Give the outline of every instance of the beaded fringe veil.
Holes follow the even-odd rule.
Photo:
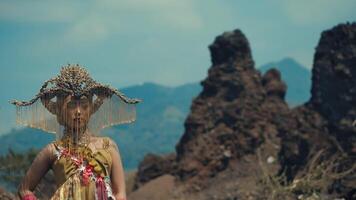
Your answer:
[[[112,126],[120,124],[130,123],[136,120],[136,104],[128,104],[123,101],[115,95],[105,98],[99,109],[93,114],[89,117],[90,119],[87,128],[88,131],[93,134],[100,134],[101,129]],[[39,99],[32,104],[27,106],[16,106],[16,123],[33,128],[36,128],[47,132],[56,134],[57,138],[61,138],[64,131],[64,126],[59,123],[57,119],[57,116],[48,111],[46,107],[42,103]]]
[[[46,107],[45,108],[39,99],[32,104],[27,106],[16,106],[16,123],[21,125],[28,126],[28,127],[40,129],[46,132],[57,134],[63,133],[64,129],[65,128],[58,123],[56,115],[53,114],[48,111]]]
[[[136,119],[136,105],[134,104],[128,104],[121,100],[118,96],[114,95],[110,97],[105,99],[103,103],[100,107],[90,118],[89,124],[88,125],[88,129],[93,133],[99,133],[101,129],[115,125],[129,123],[134,122]]]

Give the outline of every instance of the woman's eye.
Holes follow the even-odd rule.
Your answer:
[[[70,102],[67,104],[68,109],[69,108],[75,108],[76,107],[76,103]]]
[[[80,104],[81,107],[88,107],[89,104],[88,101],[81,101]]]

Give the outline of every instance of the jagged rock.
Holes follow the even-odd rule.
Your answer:
[[[177,154],[173,162],[175,167],[165,167],[165,169],[175,169],[170,172],[157,170],[153,173],[141,173],[141,183],[146,183],[159,175],[167,173],[173,174],[186,188],[184,199],[261,199],[263,193],[258,186],[267,170],[273,174],[285,173],[290,182],[307,170],[311,157],[321,151],[325,152],[324,161],[336,155],[348,155],[347,159],[341,163],[338,169],[347,169],[355,163],[356,141],[355,125],[356,107],[356,80],[355,76],[356,54],[356,24],[341,24],[323,33],[316,51],[313,69],[313,82],[311,99],[303,105],[290,109],[284,100],[287,88],[277,69],[271,69],[262,76],[259,72],[255,70],[248,42],[242,32],[238,30],[227,32],[216,38],[210,48],[213,66],[209,69],[207,78],[201,82],[204,90],[192,101],[191,112],[185,122],[185,132],[176,146]],[[331,180],[325,184],[329,186],[328,192],[335,192],[340,196],[347,198],[355,198],[356,175],[351,173],[348,177],[340,177],[337,181]],[[287,198],[295,199],[292,193]],[[182,189],[176,182],[177,190]]]
[[[322,149],[326,151],[333,152],[337,151],[337,147],[333,141],[333,138],[330,136],[328,128],[328,121],[308,103],[304,104],[295,108],[291,111],[291,121],[288,125],[288,129],[284,133],[280,134],[282,141],[280,155],[279,159],[283,167],[281,171],[285,171],[288,180],[292,180],[294,178],[298,171],[302,169],[310,158],[314,154]]]
[[[346,152],[350,154],[356,155],[356,127],[352,126],[356,118],[356,23],[339,25],[329,30],[323,32],[314,56],[314,61],[312,81],[313,81],[311,102],[316,109],[330,122],[330,131],[337,139]]]
[[[277,70],[270,70],[264,77],[255,69],[248,42],[241,31],[236,30],[217,37],[210,48],[213,66],[209,70],[207,78],[201,82],[204,91],[192,102],[191,111],[185,122],[185,132],[176,147],[178,170],[177,176],[184,181],[194,177],[199,184],[205,183],[204,178],[213,177],[230,166],[242,171],[243,167],[237,167],[235,161],[249,154],[255,154],[256,149],[261,148],[263,160],[267,160],[267,156],[278,157],[280,142],[277,136],[281,127],[288,127],[288,107],[284,100],[286,86]],[[276,170],[280,166],[275,166]]]
[[[319,118],[324,121],[323,125],[314,122],[318,122],[321,120],[304,120],[300,125],[309,126],[319,129],[317,132],[336,137],[337,146],[341,149],[338,149],[352,155],[356,155],[356,129],[353,123],[356,118],[356,28],[356,23],[341,24],[329,30],[323,32],[315,53],[312,80],[312,93],[310,101],[305,104],[303,108],[299,108],[294,111],[295,113],[305,117],[312,116],[311,112],[315,112],[319,114]],[[299,131],[306,128],[297,127]],[[309,112],[308,114],[299,112]]]
[[[287,87],[285,83],[281,80],[281,76],[280,72],[276,69],[269,69],[264,75],[262,80],[262,84],[264,87],[267,93],[267,95],[272,96],[276,96],[282,99],[284,99],[286,93]]]
[[[164,175],[164,174],[173,173],[175,165],[174,164],[176,156],[175,153],[170,154],[163,156],[156,155],[151,153],[146,155],[145,156],[143,160],[140,164],[135,178],[135,182],[133,187],[133,191],[137,189],[142,185],[151,180],[157,177]]]
[[[235,30],[230,32],[226,32],[216,38],[214,43],[211,45],[209,47],[211,53],[211,57],[213,66],[216,66],[222,64],[234,62],[234,60],[241,60],[252,61],[251,53],[249,44],[246,38],[240,30]]]
[[[304,172],[307,161],[314,155],[321,150],[325,152],[324,159],[329,159],[337,153],[341,155],[349,155],[345,159],[345,164],[339,163],[340,170],[353,167],[351,163],[355,163],[356,147],[356,127],[352,125],[356,117],[356,29],[356,24],[341,24],[329,30],[323,32],[315,53],[312,80],[311,99],[303,105],[292,110],[293,116],[297,126],[290,126],[294,131],[281,135],[283,141],[280,156],[281,163],[290,180]],[[356,185],[356,175],[351,175],[346,178],[341,178],[334,183],[330,182],[329,192],[334,192],[342,194],[347,198],[355,198],[356,191],[352,185]]]

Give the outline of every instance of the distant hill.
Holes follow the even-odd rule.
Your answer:
[[[183,132],[183,123],[189,111],[192,99],[200,92],[201,86],[197,83],[187,84],[177,87],[167,87],[152,83],[145,83],[141,85],[137,85],[121,89],[121,91],[130,97],[135,97],[143,99],[142,103],[138,104],[137,109],[137,121],[132,124],[117,126],[103,130],[104,134],[112,137],[118,144],[126,170],[136,168],[138,163],[146,153],[150,152],[160,154],[174,151],[175,145]],[[54,134],[44,133],[40,130],[28,128],[22,129],[13,129],[8,133],[0,137],[0,154],[6,154],[11,147],[15,152],[24,151],[30,148],[41,148],[54,139]]]
[[[125,169],[127,170],[135,168],[144,155],[150,152],[160,154],[171,152],[175,151],[175,146],[184,131],[184,121],[190,110],[190,106],[193,98],[198,95],[201,90],[201,85],[197,82],[176,87],[168,87],[152,83],[146,83],[121,89],[121,91],[130,97],[135,97],[143,99],[143,102],[137,105],[137,121],[132,124],[116,126],[103,131],[105,135],[108,135],[116,141],[120,149]],[[288,88],[286,100],[289,104],[294,105],[300,104],[309,99],[310,84],[310,72],[305,68],[292,59],[287,58],[278,62],[265,64],[258,69],[264,72],[270,68],[275,67],[281,71],[283,79],[287,82]],[[54,139],[54,135],[34,129],[26,128],[21,129],[13,129],[8,133],[0,137],[0,154],[6,154],[10,146],[15,152],[24,151],[30,148],[41,148]]]
[[[307,69],[307,68],[291,58],[285,58],[277,62],[273,62],[263,65],[258,68],[264,74],[268,69],[272,68],[276,68],[281,72],[282,78],[286,83],[288,88],[286,95],[286,100],[289,104],[291,106],[299,105],[309,100],[310,96],[311,80],[311,71]]]

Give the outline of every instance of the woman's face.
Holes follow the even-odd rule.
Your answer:
[[[90,99],[85,96],[78,98],[71,96],[67,96],[64,100],[64,101],[61,108],[62,125],[63,125],[68,129],[77,131],[84,130],[86,129],[88,122],[89,122],[92,104],[90,100]]]

